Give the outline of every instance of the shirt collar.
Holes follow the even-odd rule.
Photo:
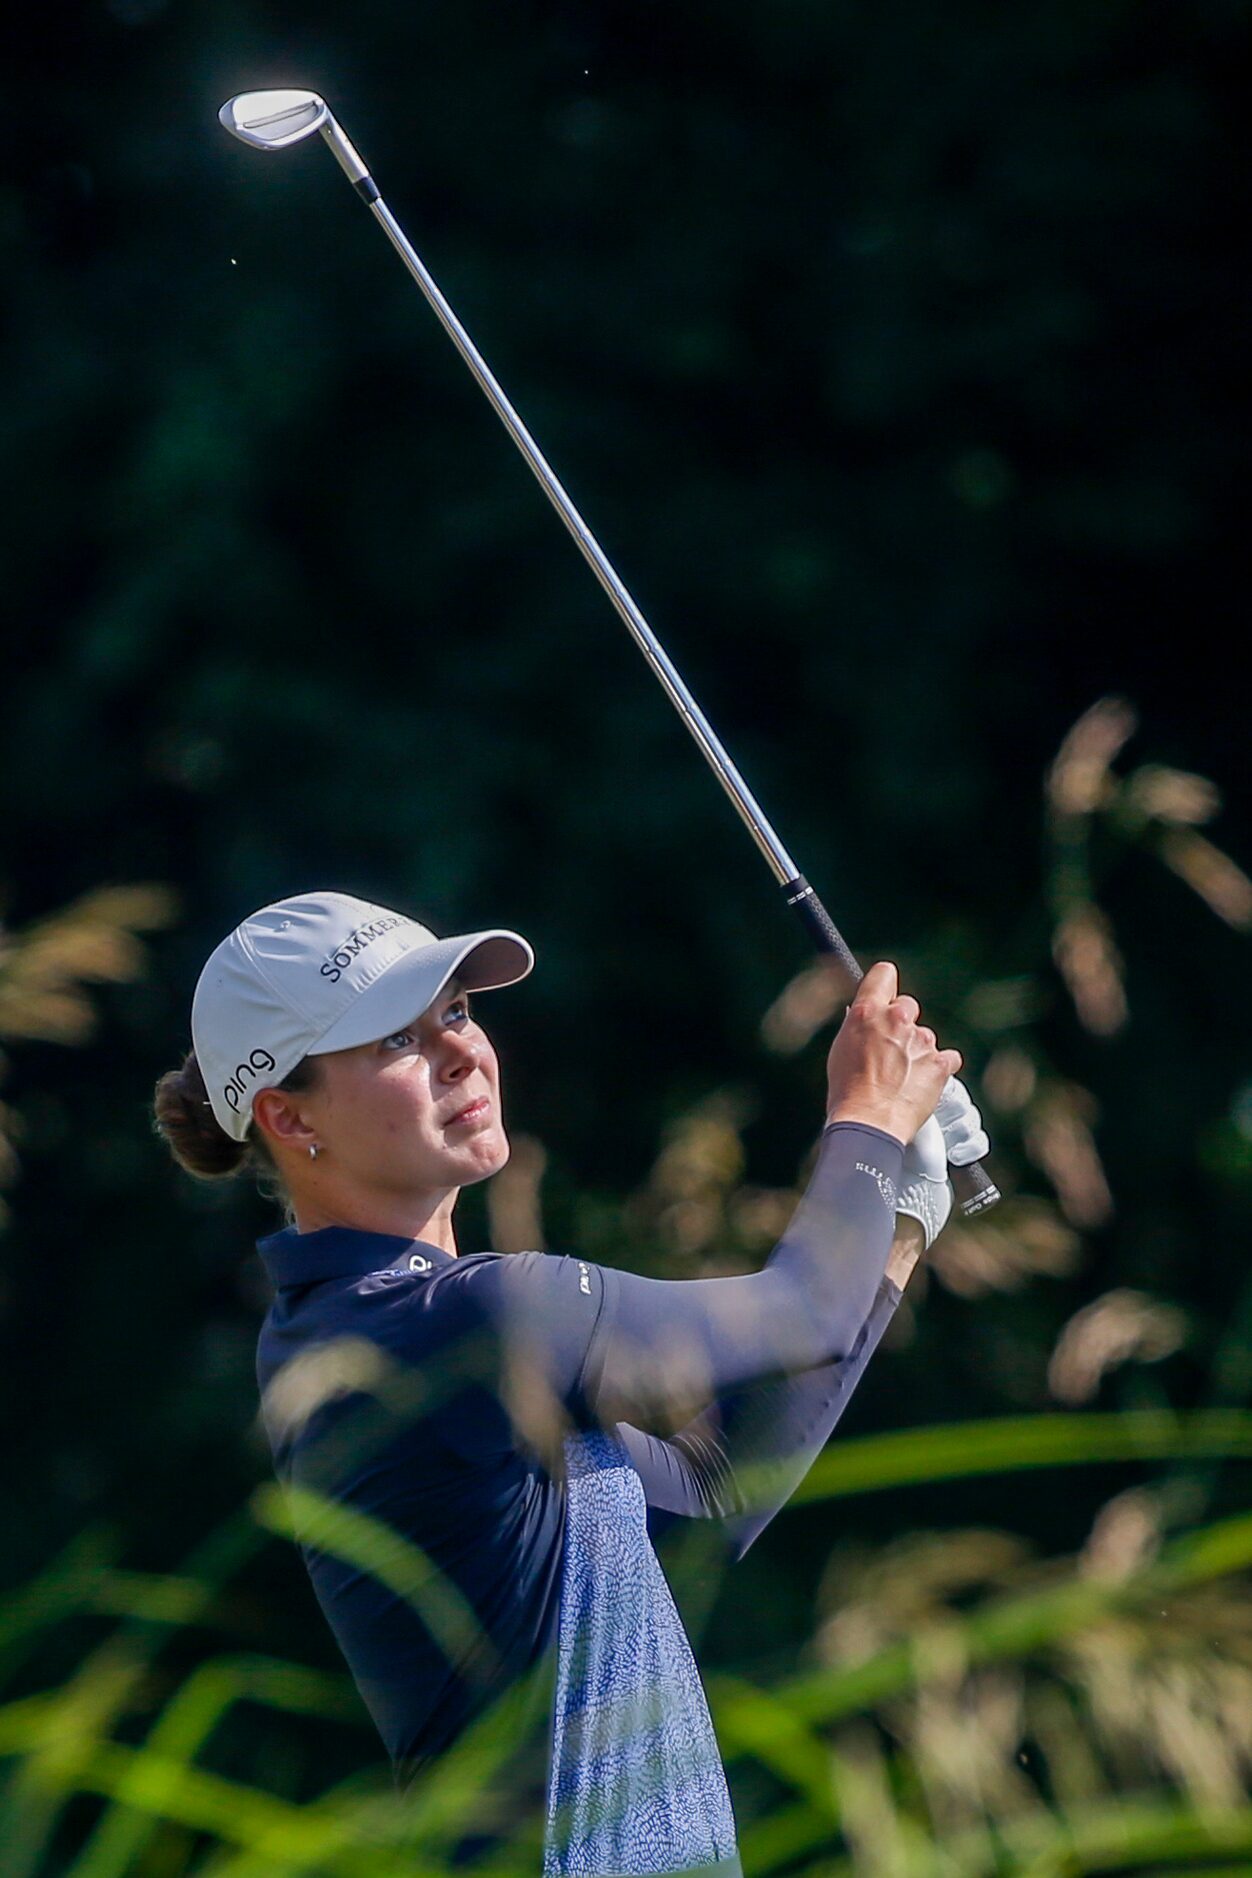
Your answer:
[[[390,1268],[408,1270],[415,1253],[427,1262],[420,1269],[451,1262],[454,1255],[430,1243],[389,1234],[333,1226],[301,1234],[292,1226],[259,1241],[257,1248],[273,1283],[280,1288],[322,1281],[330,1278],[361,1276]]]

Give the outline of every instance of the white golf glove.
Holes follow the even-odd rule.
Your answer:
[[[966,1088],[957,1078],[950,1078],[935,1110],[905,1150],[901,1187],[895,1210],[918,1220],[923,1227],[925,1249],[929,1249],[950,1216],[953,1198],[948,1178],[948,1165],[964,1166],[987,1155],[991,1146],[982,1125],[982,1118]]]

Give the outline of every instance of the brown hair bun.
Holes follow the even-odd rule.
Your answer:
[[[194,1052],[189,1052],[180,1068],[165,1073],[156,1084],[154,1103],[155,1126],[180,1166],[197,1177],[208,1179],[226,1177],[238,1172],[252,1157],[250,1142],[236,1142],[222,1129],[213,1114],[202,1073]]]

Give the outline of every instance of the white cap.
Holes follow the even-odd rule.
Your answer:
[[[406,915],[337,892],[314,892],[279,901],[250,915],[212,953],[201,973],[192,1002],[192,1042],[217,1122],[234,1140],[243,1141],[251,1124],[253,1095],[282,1081],[305,1056],[325,1054],[378,1040],[407,1025],[428,1008],[454,974],[469,991],[501,987],[520,980],[533,968],[533,950],[516,932],[493,930],[441,939]]]

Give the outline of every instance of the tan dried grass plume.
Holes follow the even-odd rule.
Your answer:
[[[1163,1304],[1141,1292],[1125,1287],[1110,1291],[1078,1311],[1063,1328],[1048,1367],[1048,1385],[1055,1399],[1074,1406],[1093,1399],[1105,1374],[1128,1361],[1156,1362],[1176,1352],[1184,1344],[1187,1328],[1185,1315],[1176,1306]]]
[[[18,933],[0,932],[0,1038],[79,1044],[92,1030],[96,1014],[86,989],[91,984],[131,982],[142,974],[146,956],[137,934],[169,926],[178,906],[170,889],[153,884],[100,888]]]
[[[0,1038],[15,1042],[40,1041],[74,1045],[83,1043],[93,1030],[96,1013],[87,989],[90,985],[131,982],[142,974],[147,957],[137,934],[169,926],[177,913],[177,899],[167,887],[150,883],[95,889],[60,911],[16,933],[0,926]],[[0,1106],[0,1186],[12,1184],[18,1170],[14,1142],[19,1126],[12,1111]],[[0,1079],[7,1066],[0,1052]],[[0,1226],[7,1215],[0,1205]]]

